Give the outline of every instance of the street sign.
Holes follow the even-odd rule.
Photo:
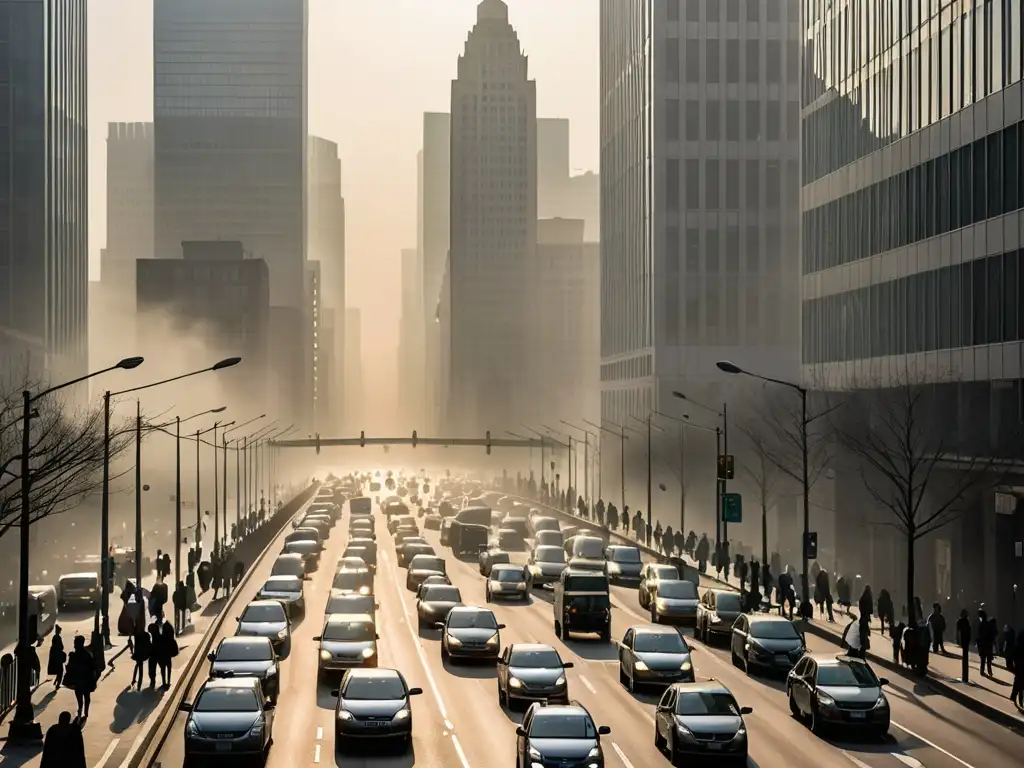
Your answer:
[[[721,511],[722,521],[728,523],[742,523],[742,496],[738,493],[726,493],[722,495],[722,509]]]

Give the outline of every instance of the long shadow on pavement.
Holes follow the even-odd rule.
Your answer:
[[[42,743],[37,745],[25,746],[17,746],[6,744],[0,751],[0,763],[6,768],[18,768],[31,762],[39,755],[42,750]]]
[[[496,667],[493,663],[477,662],[474,660],[458,662],[453,663],[451,659],[443,659],[442,665],[446,672],[456,677],[472,679],[496,679],[497,675]]]
[[[395,754],[395,748],[391,747],[389,752],[390,743],[387,739],[364,745],[357,744],[346,746],[344,750],[335,750],[335,762],[336,766],[348,768],[358,763],[393,768],[411,768],[415,763],[415,748],[412,744],[407,751],[400,754]]]
[[[110,727],[111,733],[119,734],[129,729],[133,724],[144,721],[160,702],[165,692],[162,688],[151,689],[145,688],[141,691],[124,690],[116,698],[113,717]]]

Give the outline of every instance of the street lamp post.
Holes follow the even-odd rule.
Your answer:
[[[802,562],[802,593],[801,616],[810,606],[808,545],[810,529],[810,510],[809,495],[810,489],[809,466],[808,430],[811,419],[808,418],[807,409],[808,390],[800,385],[750,372],[729,361],[717,361],[717,367],[725,373],[747,375],[767,382],[782,385],[798,392],[801,402],[801,415],[800,428],[803,504],[803,537],[801,550]]]
[[[544,450],[544,436],[543,434],[524,425],[520,425],[529,432],[539,437],[541,442],[540,452],[541,454],[541,473],[540,477],[541,483],[541,490],[546,486],[546,472]]]
[[[646,418],[642,420],[632,415],[630,417],[645,425],[646,429],[647,451],[647,526],[653,526],[652,517],[653,487],[653,474],[652,467],[653,463],[652,442],[652,430],[664,431],[659,427],[652,424],[651,414],[649,411]]]
[[[589,510],[592,499],[589,468],[590,466],[590,447],[589,442],[590,432],[560,418],[560,422],[564,425],[581,432],[585,435],[584,468],[584,496],[586,505]]]
[[[626,510],[625,495],[626,497],[625,450],[625,442],[627,438],[625,434],[625,427],[607,419],[602,419],[602,422],[606,422],[619,429],[620,447],[620,485],[622,510]],[[584,422],[602,431],[611,434],[616,434],[602,425],[595,424],[584,419]]]
[[[718,455],[728,454],[728,432],[727,403],[723,402],[721,411],[697,401],[678,391],[674,390],[671,394],[675,397],[713,414],[721,421],[721,434],[719,438]],[[717,455],[716,458],[716,541],[728,541],[728,523],[722,519],[722,499],[728,488],[728,478],[718,478],[717,471]]]
[[[142,357],[123,358],[115,365],[49,388],[35,395],[26,389],[22,394],[22,441],[20,461],[20,491],[19,552],[18,659],[16,675],[16,709],[9,728],[8,743],[24,743],[42,741],[42,728],[34,719],[34,706],[32,702],[31,678],[32,666],[29,660],[29,648],[36,638],[32,637],[30,631],[29,608],[31,499],[31,419],[35,411],[31,405],[47,395],[117,369],[128,370],[136,368],[145,361]],[[104,445],[104,459],[110,455],[106,439]]]
[[[241,520],[242,516],[242,500],[241,489],[242,485],[240,472],[241,464],[241,438],[235,438],[236,472],[236,535],[240,534],[242,530]],[[261,414],[238,425],[224,431],[222,435],[224,446],[224,499],[225,531],[227,528],[227,434],[249,425],[256,421],[265,418],[266,414]]]

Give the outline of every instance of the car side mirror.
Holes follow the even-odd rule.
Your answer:
[[[183,702],[178,707],[179,711],[186,712],[191,712],[193,708],[192,704]]]
[[[890,682],[887,678],[879,678],[879,685],[882,686],[887,686],[891,683]]]
[[[331,697],[338,698],[340,694],[340,690],[338,689],[332,689],[330,693]]]
[[[322,636],[315,636],[311,639],[315,642],[321,642],[322,640]]]
[[[524,737],[526,736],[526,732],[524,728],[522,726],[518,726],[516,729],[516,735],[520,737]]]
[[[407,695],[410,696],[423,695],[423,689],[418,687],[410,688]]]
[[[600,726],[598,729],[598,734],[603,736],[611,734],[611,728],[608,726]]]
[[[570,669],[574,668],[574,663],[572,662],[566,662],[562,664],[563,669]]]
[[[753,708],[748,706],[745,706],[740,708],[740,714],[743,715],[748,715],[752,713],[753,712]]]
[[[210,662],[214,662],[216,658],[216,653],[212,651],[207,654],[207,658]]]
[[[436,629],[444,630],[444,622],[435,622],[433,626]]]
[[[498,630],[502,630],[506,628],[506,625],[504,624],[498,624],[497,627]]]

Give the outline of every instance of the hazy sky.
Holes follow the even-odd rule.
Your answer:
[[[391,376],[398,319],[390,289],[398,284],[400,248],[416,246],[416,153],[420,148],[423,111],[449,111],[450,85],[467,34],[475,20],[476,0],[310,0],[309,131],[339,143],[347,208],[348,302],[364,309],[364,358],[367,376]],[[538,115],[571,119],[572,168],[598,170],[598,3],[593,0],[508,0],[510,19],[530,60],[530,75],[538,81]],[[152,121],[152,2],[148,0],[89,0],[91,248],[93,277],[98,277],[98,255],[105,242],[105,140],[108,121]]]

